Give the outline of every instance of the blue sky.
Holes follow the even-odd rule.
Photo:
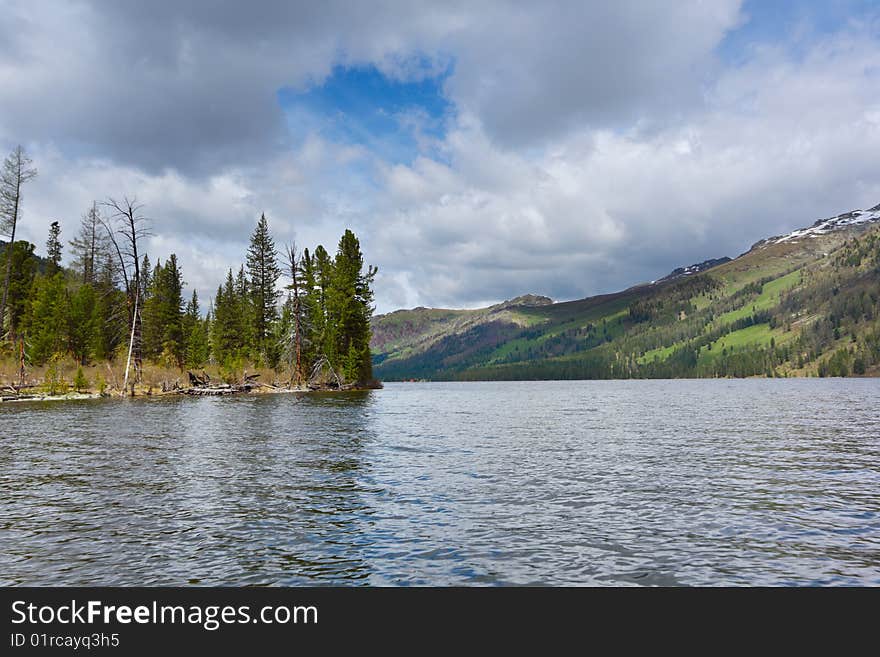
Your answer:
[[[288,130],[296,146],[309,135],[316,133],[331,141],[363,147],[367,152],[385,162],[410,164],[418,155],[427,155],[442,161],[445,155],[439,147],[455,117],[456,105],[444,87],[454,72],[453,61],[438,71],[426,54],[417,52],[406,76],[388,76],[373,64],[335,65],[329,75],[317,82],[313,80],[297,88],[285,87],[278,91],[278,103],[285,113]],[[747,0],[741,7],[741,22],[726,32],[714,52],[725,65],[736,66],[749,61],[754,50],[766,46],[785,48],[794,58],[803,55],[816,40],[878,15],[878,4],[871,0]],[[356,164],[351,170],[368,176],[369,171]]]
[[[874,0],[746,0],[741,8],[745,19],[741,26],[730,31],[719,45],[718,52],[729,63],[738,63],[747,58],[749,48],[759,45],[783,45],[793,51],[801,51],[817,38],[835,33],[853,22],[861,21],[878,14],[878,3]]]
[[[315,131],[330,140],[363,146],[377,156],[389,162],[411,162],[421,149],[417,132],[430,139],[443,139],[446,122],[451,119],[454,107],[443,91],[444,83],[453,71],[451,66],[437,73],[426,63],[422,69],[424,75],[417,78],[400,79],[384,75],[375,65],[335,66],[329,76],[318,84],[310,84],[303,92],[286,87],[278,92],[279,103],[285,112],[289,129],[296,140],[302,140],[308,134]]]

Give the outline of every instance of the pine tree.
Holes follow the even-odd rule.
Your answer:
[[[237,314],[237,322],[239,327],[238,346],[237,351],[238,357],[243,358],[251,357],[255,360],[259,360],[259,349],[255,336],[255,312],[249,279],[245,271],[244,265],[240,266],[235,278],[231,303]]]
[[[288,297],[282,312],[281,322],[283,326],[280,333],[282,337],[279,343],[282,347],[282,355],[286,358],[292,381],[301,384],[306,377],[303,357],[308,330],[308,320],[306,316],[304,301],[308,291],[307,283],[303,274],[303,260],[308,257],[308,250],[303,253],[299,253],[295,244],[289,244],[285,250],[285,257],[291,281],[287,288],[289,292]]]
[[[23,240],[19,240],[11,247],[7,244],[0,254],[0,270],[5,270],[7,258],[11,257],[10,270],[11,274],[9,283],[6,312],[10,339],[14,341],[18,336],[22,322],[26,315],[32,294],[32,287],[37,269],[37,259],[34,253],[35,248],[33,244]]]
[[[50,225],[49,236],[46,244],[48,257],[47,274],[51,276],[61,270],[62,246],[60,236],[60,225],[58,221],[53,221]]]
[[[92,332],[89,345],[90,352],[95,360],[114,360],[118,349],[123,345],[126,335],[126,298],[124,293],[117,289],[108,290],[99,286],[96,291],[91,320]]]
[[[78,363],[84,365],[88,363],[91,355],[95,330],[95,312],[96,296],[94,288],[89,284],[80,286],[74,294],[70,295],[69,308],[67,320],[67,337],[68,349]]]
[[[164,320],[163,351],[167,352],[174,357],[178,367],[183,368],[185,363],[186,343],[186,336],[183,323],[184,309],[183,288],[185,284],[183,280],[182,273],[177,260],[176,253],[171,255],[164,268],[164,303],[165,313]]]
[[[308,374],[312,365],[323,351],[320,337],[323,331],[323,316],[321,308],[320,293],[317,283],[314,264],[314,259],[306,247],[300,259],[300,279],[302,286],[303,341],[303,351],[304,373]]]
[[[118,288],[116,278],[117,274],[111,254],[105,251],[96,263],[95,301],[92,314],[92,322],[93,332],[90,343],[92,357],[97,360],[113,360],[117,351],[127,338],[128,329],[127,325],[128,311],[126,293]]]
[[[145,304],[145,303],[152,291],[153,280],[156,272],[156,268],[152,268],[148,255],[144,254],[140,267],[140,284],[141,304]],[[158,267],[158,261],[156,267]]]
[[[253,344],[257,358],[274,366],[277,361],[277,350],[268,338],[272,324],[278,317],[277,304],[280,295],[277,289],[277,281],[281,274],[274,242],[269,232],[267,220],[263,213],[252,236],[247,254],[247,265],[253,311]]]
[[[272,324],[272,342],[277,346],[279,357],[291,375],[291,380],[296,380],[297,376],[295,371],[297,354],[297,341],[295,315],[293,296],[289,293],[281,307],[281,312],[278,319]]]
[[[364,384],[372,380],[372,366],[369,345],[371,335],[370,320],[373,310],[373,296],[371,285],[377,271],[374,267],[364,268],[363,257],[358,240],[352,231],[346,230],[340,241],[334,262],[327,302],[328,314],[334,329],[335,352],[339,357],[346,382]]]
[[[143,298],[143,305],[141,309],[142,327],[142,353],[144,358],[155,360],[160,355],[162,348],[162,310],[160,306],[160,292],[156,289],[157,285],[161,285],[161,277],[158,271],[154,271],[147,274],[150,270],[142,265],[142,279],[146,284],[142,294]],[[145,265],[149,263],[145,258]]]
[[[59,273],[52,276],[38,276],[35,282],[35,290],[26,328],[29,347],[28,351],[31,362],[38,365],[45,363],[52,356],[65,351],[67,320],[67,298],[63,275]]]
[[[89,385],[88,378],[87,380],[81,365],[77,369],[77,370],[73,384],[75,392],[81,392],[88,389]]]
[[[209,359],[210,346],[209,339],[208,318],[202,319],[200,315],[200,308],[197,294],[194,289],[191,299],[187,304],[183,321],[186,340],[186,366],[193,368],[203,365]]]
[[[172,361],[182,368],[185,362],[184,304],[182,295],[183,281],[176,255],[172,254],[164,266],[157,263],[151,279],[143,310],[143,352],[145,357],[156,359],[161,356],[165,361]]]
[[[333,262],[323,245],[318,245],[315,250],[313,258],[313,269],[315,280],[315,299],[313,320],[319,353],[324,355],[334,364],[337,360],[338,353],[337,349],[335,325],[336,318],[328,302],[333,279]]]
[[[242,356],[245,346],[243,333],[244,325],[241,309],[241,303],[231,268],[228,272],[225,284],[218,288],[214,303],[214,315],[211,327],[211,347],[214,358],[218,363],[227,364]]]

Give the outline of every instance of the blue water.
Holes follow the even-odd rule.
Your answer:
[[[384,390],[360,393],[0,404],[0,584],[60,585],[313,584],[428,585],[773,585],[880,584],[880,379],[743,380],[388,384]]]

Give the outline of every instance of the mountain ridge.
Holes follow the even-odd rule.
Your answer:
[[[834,312],[830,336],[805,357],[778,351],[777,345],[804,345],[808,339],[799,332],[828,323],[821,317],[835,305],[833,289],[851,290],[861,308],[869,307],[850,332],[861,351],[836,358],[857,374],[874,366],[875,355],[870,345],[859,341],[876,329],[874,308],[880,296],[877,271],[870,269],[880,222],[880,205],[815,221],[811,226],[762,240],[736,258],[715,258],[674,270],[662,278],[617,292],[557,303],[540,295],[525,295],[480,309],[466,310],[415,308],[373,317],[373,352],[377,374],[388,380],[416,378],[594,378],[671,375],[681,370],[692,376],[753,374],[808,375],[827,373],[831,347],[847,350],[840,342],[841,322]],[[794,321],[781,308],[799,302]],[[672,357],[685,360],[687,367],[673,367]],[[843,255],[847,248],[860,255]],[[825,290],[828,280],[839,283]],[[721,357],[709,352],[720,347]],[[751,360],[749,367],[733,366]]]

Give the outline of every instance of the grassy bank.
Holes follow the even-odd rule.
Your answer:
[[[121,396],[125,373],[125,363],[118,360],[93,363],[83,366],[70,358],[58,358],[38,367],[27,367],[22,382],[20,375],[18,361],[8,357],[0,360],[0,396],[10,396],[17,393],[24,394],[44,395],[50,397],[73,396]],[[241,384],[257,375],[255,380],[259,385],[253,391],[270,390],[274,388],[288,389],[291,376],[266,368],[259,368],[247,362],[238,368],[226,368],[211,364],[197,370],[197,374],[207,374],[212,383],[235,385]],[[144,396],[174,393],[190,386],[188,371],[144,362],[140,380],[134,387],[134,396]]]

